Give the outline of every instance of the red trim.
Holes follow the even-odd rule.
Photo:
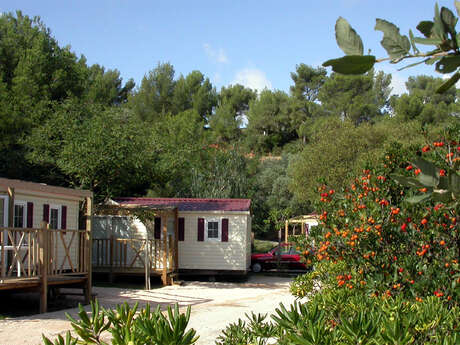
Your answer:
[[[122,197],[112,199],[122,205],[147,205],[160,208],[165,206],[178,208],[179,211],[249,211],[250,209],[251,199],[205,199],[183,198],[151,198]]]

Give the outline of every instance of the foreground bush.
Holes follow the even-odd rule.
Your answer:
[[[412,344],[433,344],[452,345],[460,343],[460,327],[459,320],[460,310],[457,306],[450,308],[435,297],[429,297],[421,302],[410,303],[399,297],[371,298],[352,290],[336,290],[332,292],[322,292],[315,295],[310,302],[305,303],[297,302],[288,308],[280,305],[271,316],[271,320],[265,315],[248,315],[246,321],[241,320],[228,326],[217,339],[216,344],[221,345],[255,344],[259,345],[272,344],[302,344],[306,345],[329,344],[393,344],[397,345]]]
[[[164,316],[159,307],[151,312],[149,304],[137,313],[137,303],[134,307],[130,307],[127,303],[117,306],[115,310],[100,308],[98,302],[91,303],[91,313],[89,316],[80,304],[79,309],[79,320],[73,318],[67,314],[73,328],[78,337],[72,336],[70,332],[67,332],[66,337],[58,336],[54,343],[43,335],[44,345],[69,345],[84,344],[107,345],[110,344],[102,340],[103,333],[111,333],[111,338],[110,345],[190,345],[195,343],[198,338],[194,329],[186,330],[189,321],[191,308],[188,306],[186,314],[180,314],[177,303],[174,308],[168,307],[167,312],[168,317]]]

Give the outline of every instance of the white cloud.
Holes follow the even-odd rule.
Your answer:
[[[404,78],[396,73],[392,73],[392,80],[390,86],[392,88],[391,95],[400,95],[404,93],[407,93],[407,90],[405,84],[408,78]]]
[[[406,88],[405,84],[407,80],[407,76],[406,76],[395,68],[394,66],[390,65],[378,65],[380,66],[376,66],[376,71],[382,71],[387,74],[391,74],[392,78],[392,80],[390,86],[392,88],[391,95],[401,95],[408,92]]]
[[[232,85],[237,83],[249,88],[261,91],[265,88],[271,89],[271,82],[267,78],[264,72],[260,70],[256,69],[244,69],[237,72]]]
[[[213,48],[210,44],[206,43],[204,45],[203,43],[203,48],[206,54],[213,62],[220,63],[228,63],[228,58],[222,48],[216,49]]]

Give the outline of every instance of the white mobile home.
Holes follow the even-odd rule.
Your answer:
[[[0,290],[26,287],[40,287],[44,300],[42,300],[42,311],[46,310],[46,292],[48,283],[55,285],[76,283],[84,287],[90,295],[91,278],[90,280],[91,267],[89,263],[91,220],[92,192],[12,179],[0,178]],[[87,218],[85,224],[86,229],[79,231],[79,217],[80,207],[85,204]]]
[[[114,198],[113,203],[122,207],[148,207],[153,210],[159,210],[167,208],[176,212],[167,217],[155,217],[152,224],[145,224],[137,220],[126,221],[126,216],[119,220],[111,219],[112,224],[118,224],[111,230],[119,236],[142,239],[162,240],[165,234],[173,238],[177,245],[177,269],[179,273],[233,273],[244,274],[249,270],[251,251],[251,226],[250,199],[202,199],[180,198]],[[104,236],[104,226],[96,225],[95,229],[94,238]],[[124,224],[124,230],[120,230],[120,224]]]

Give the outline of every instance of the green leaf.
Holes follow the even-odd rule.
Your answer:
[[[421,158],[416,158],[413,163],[422,171],[417,178],[424,186],[431,187],[437,187],[439,180],[439,175],[438,168],[432,163],[425,160]]]
[[[435,92],[441,94],[445,92],[457,83],[460,79],[460,73],[458,72],[456,72],[452,77],[441,85]]]
[[[390,177],[397,182],[402,185],[408,187],[418,187],[416,188],[423,187],[423,186],[419,180],[415,178],[411,177],[408,177],[400,175],[394,174],[390,174]]]
[[[336,22],[335,29],[336,39],[337,43],[342,50],[346,55],[363,55],[363,45],[362,41],[360,37],[356,32],[349,24],[347,20],[341,17],[339,17]]]
[[[382,19],[376,19],[375,30],[382,31],[384,36],[380,44],[384,47],[388,54],[392,59],[396,59],[408,54],[411,47],[410,42],[407,36],[401,35],[397,26],[392,23]]]
[[[430,199],[432,194],[431,191],[430,193],[426,193],[419,195],[418,195],[411,197],[405,199],[406,202],[414,204],[415,203],[420,203]]]
[[[433,64],[441,59],[440,57],[433,57],[435,58],[430,58],[426,60],[425,61],[426,64],[429,65],[433,65]]]
[[[409,31],[409,36],[411,45],[414,52],[414,54],[419,54],[420,52],[416,46],[414,41],[415,37],[411,29]]]
[[[414,40],[415,43],[426,45],[434,45],[438,46],[442,44],[444,42],[440,39],[436,38],[425,38],[415,37]]]
[[[436,63],[436,71],[445,74],[454,72],[460,65],[460,55],[450,55],[442,58],[441,59],[441,60]]]
[[[443,22],[442,21],[438,5],[436,2],[435,7],[435,12],[434,23],[432,31],[435,37],[441,39],[443,42],[446,37],[446,34]]]
[[[329,60],[323,63],[324,68],[325,67],[331,66],[334,72],[350,75],[351,74],[363,74],[370,70],[374,65],[376,61],[375,56],[368,55],[364,56],[348,55],[341,58]]]
[[[444,30],[452,34],[452,36],[455,36],[456,32],[455,27],[457,23],[458,19],[455,16],[451,10],[445,7],[442,7],[441,10],[440,17],[441,15],[441,20],[444,25]]]
[[[410,68],[424,63],[428,63],[426,62],[430,59],[427,59],[414,63],[408,65],[398,69],[398,71],[401,71],[405,69]]]
[[[431,35],[432,29],[434,25],[435,24],[431,21],[421,21],[417,26],[416,28],[427,38],[429,38]]]
[[[450,170],[448,178],[449,178],[449,186],[451,191],[456,195],[460,194],[460,177],[457,173],[452,170]]]

